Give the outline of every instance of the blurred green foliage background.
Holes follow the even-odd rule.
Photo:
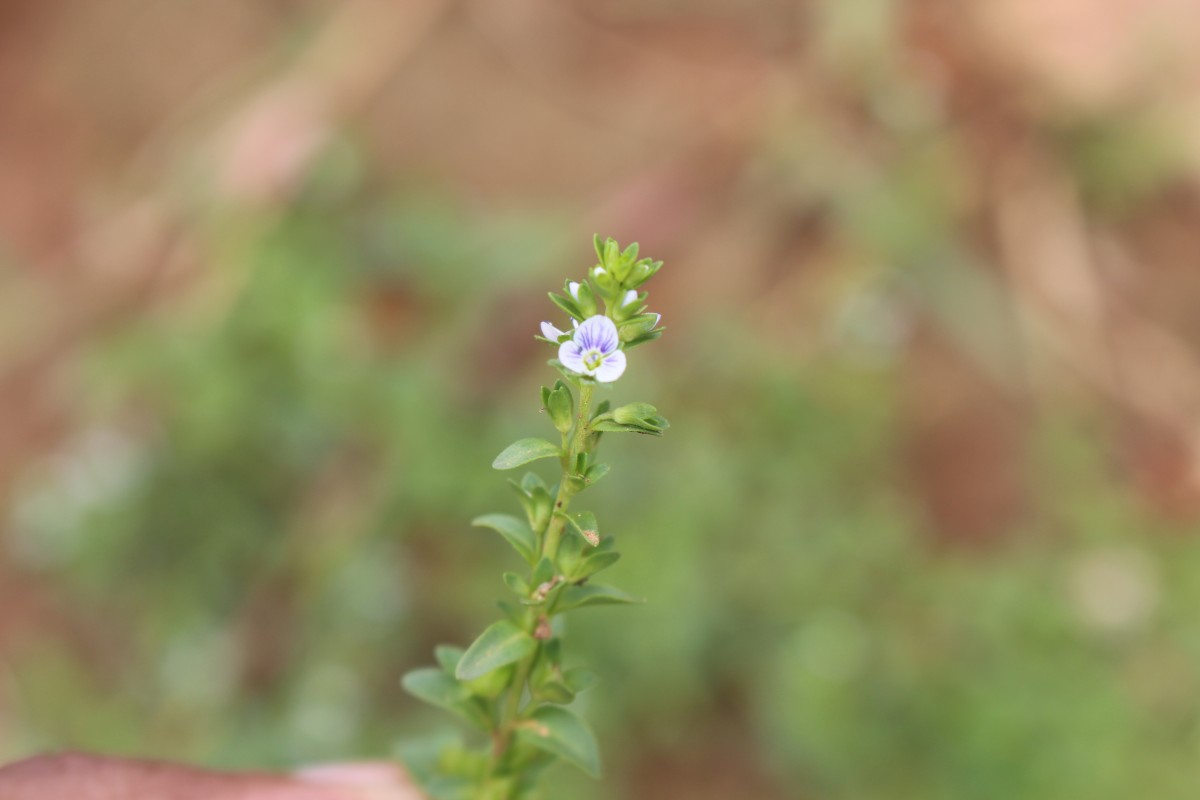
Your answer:
[[[669,330],[659,344],[635,351],[613,398],[654,402],[673,422],[663,440],[605,441],[613,473],[586,498],[625,552],[613,580],[650,600],[644,608],[592,611],[572,633],[573,657],[606,677],[584,700],[606,753],[606,782],[555,772],[552,798],[1192,799],[1200,789],[1200,544],[1200,363],[1197,115],[1194,3],[775,2],[350,2],[26,3],[0,8],[1,173],[0,472],[7,502],[0,540],[0,760],[67,747],[249,768],[396,754],[419,735],[449,724],[399,690],[398,678],[442,642],[466,644],[493,612],[512,553],[469,519],[514,504],[491,459],[512,438],[546,432],[536,389],[554,376],[532,334],[553,309],[543,294],[591,265],[591,233],[613,236],[667,262],[649,295]]]

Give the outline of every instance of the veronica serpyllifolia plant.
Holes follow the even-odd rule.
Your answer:
[[[601,770],[597,743],[588,725],[569,705],[596,681],[593,673],[582,667],[564,668],[563,615],[588,606],[641,602],[623,591],[593,581],[593,577],[619,560],[612,536],[601,535],[594,512],[573,510],[573,499],[610,471],[595,456],[603,434],[623,432],[660,435],[669,424],[652,405],[638,402],[613,408],[607,399],[594,404],[596,391],[620,379],[627,367],[626,351],[661,336],[660,314],[648,312],[642,286],[661,268],[662,262],[639,257],[637,243],[622,250],[614,240],[594,238],[598,262],[581,281],[566,281],[562,294],[550,293],[550,299],[570,320],[569,332],[543,321],[538,339],[557,348],[557,356],[548,362],[563,375],[552,387],[541,388],[541,403],[560,439],[524,438],[508,446],[493,460],[494,469],[511,470],[541,459],[556,459],[562,472],[552,486],[532,471],[512,483],[525,516],[486,514],[472,523],[498,532],[526,564],[523,573],[505,572],[502,580],[515,597],[499,604],[505,616],[485,629],[467,649],[441,645],[435,652],[439,666],[415,670],[404,677],[403,686],[416,697],[452,712],[486,735],[477,747],[447,746],[441,753],[424,789],[437,800],[534,800],[540,773],[557,760],[565,760],[597,778]]]

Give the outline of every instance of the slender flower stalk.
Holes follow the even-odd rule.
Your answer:
[[[614,240],[595,238],[598,262],[581,281],[565,281],[563,294],[550,293],[550,299],[573,322],[570,333],[545,320],[538,339],[557,346],[557,358],[548,361],[563,375],[552,387],[542,387],[542,406],[560,435],[559,445],[540,438],[521,439],[503,450],[493,462],[494,469],[510,470],[544,458],[557,458],[562,469],[557,484],[549,488],[534,471],[512,483],[526,515],[489,514],[476,518],[472,524],[493,529],[507,541],[527,565],[526,575],[505,572],[502,579],[517,600],[500,603],[505,617],[489,626],[467,649],[443,645],[434,651],[439,666],[415,670],[404,677],[403,686],[418,698],[448,710],[488,736],[486,744],[474,747],[457,744],[443,748],[429,765],[412,764],[432,800],[536,800],[539,775],[557,760],[565,761],[598,778],[600,770],[599,748],[589,726],[569,705],[596,680],[584,667],[564,667],[561,616],[587,606],[642,602],[617,588],[592,582],[592,577],[619,560],[613,537],[601,535],[593,512],[571,512],[572,499],[609,472],[608,466],[594,460],[602,435],[621,432],[661,435],[669,423],[648,403],[633,403],[613,409],[607,399],[593,406],[595,391],[608,388],[626,372],[628,349],[662,336],[661,315],[646,312],[645,294],[638,289],[661,268],[662,263],[639,257],[636,243],[622,251]]]

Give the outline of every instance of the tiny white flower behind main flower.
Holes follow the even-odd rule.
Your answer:
[[[600,382],[612,382],[618,379],[626,368],[626,355],[620,348],[620,339],[615,323],[604,315],[595,315],[586,320],[575,329],[571,340],[561,343],[559,351],[559,360],[568,369],[576,373],[593,377]]]
[[[621,305],[622,307],[627,306],[635,302],[638,298],[638,294],[636,290],[631,289],[626,292],[623,298]]]
[[[568,282],[568,291],[574,300],[579,301],[579,294],[580,282]]]

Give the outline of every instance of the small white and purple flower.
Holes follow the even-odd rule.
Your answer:
[[[585,320],[575,329],[572,339],[561,344],[559,351],[559,359],[564,366],[574,372],[592,377],[601,382],[613,382],[622,375],[626,367],[626,355],[620,348],[620,339],[616,326],[612,320],[602,315],[596,315]]]

